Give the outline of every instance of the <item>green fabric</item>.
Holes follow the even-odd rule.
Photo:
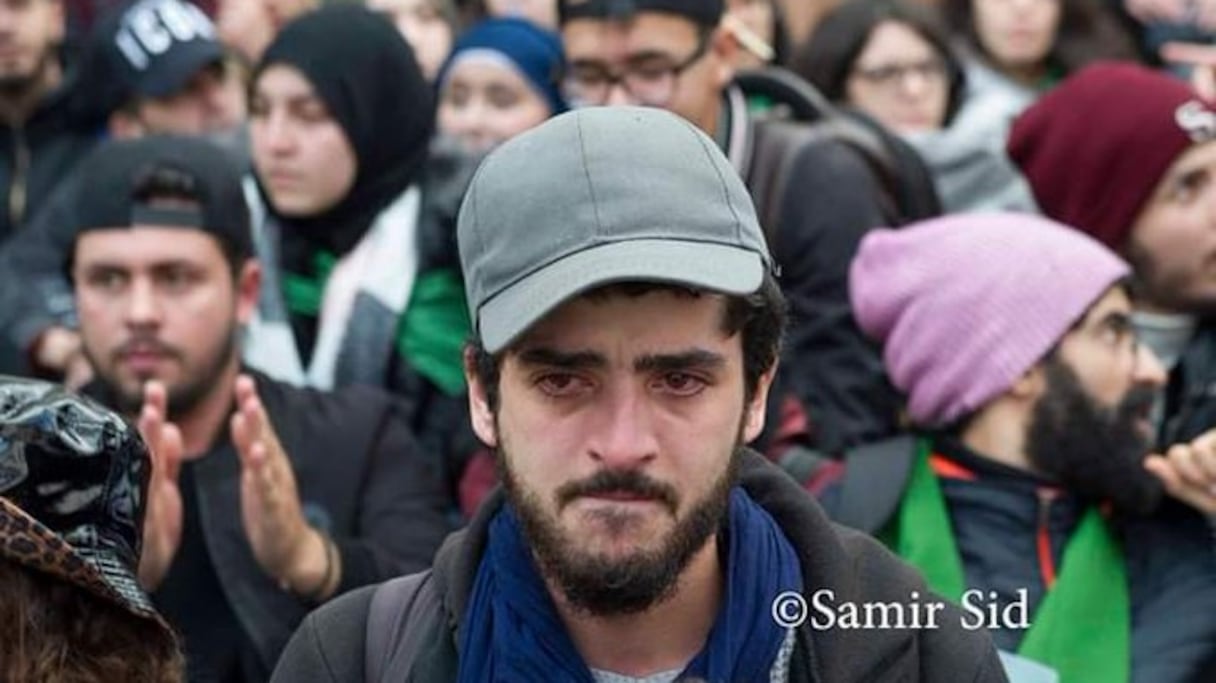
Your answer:
[[[320,312],[326,284],[338,259],[332,254],[322,250],[314,254],[313,259],[314,275],[310,276],[284,271],[282,278],[282,283],[286,306],[291,313],[304,316],[317,317]]]
[[[416,370],[436,384],[439,388],[450,395],[457,395],[464,390],[465,382],[462,357],[464,344],[469,337],[471,329],[463,284],[458,274],[452,270],[440,269],[421,274],[414,284],[409,303],[398,329],[397,350]]]
[[[1065,548],[1058,577],[1039,605],[1018,649],[1018,654],[1055,668],[1064,683],[1104,683],[1128,681],[1130,669],[1130,603],[1123,552],[1099,511],[1091,506],[1085,513]],[[921,438],[909,484],[895,521],[879,537],[903,558],[920,569],[933,590],[958,603],[966,589],[963,567],[940,486],[929,464],[930,448],[928,440]]]
[[[774,109],[776,104],[772,98],[762,95],[751,95],[746,98],[748,111],[753,114],[760,115],[766,114],[770,112]]]
[[[449,395],[459,395],[464,389],[463,348],[471,329],[462,281],[454,270],[439,269],[420,274],[414,283],[406,310],[399,320],[395,345],[396,350],[413,368]],[[319,251],[314,255],[313,276],[284,272],[283,289],[287,308],[292,314],[319,317],[326,285],[338,260],[329,252]]]

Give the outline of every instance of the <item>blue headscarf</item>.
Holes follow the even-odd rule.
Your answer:
[[[436,81],[442,90],[453,67],[462,57],[476,51],[486,50],[501,56],[515,69],[548,104],[554,116],[569,110],[560,89],[564,65],[564,55],[560,37],[525,20],[516,18],[495,18],[478,23],[462,34],[455,44],[451,53],[441,68]]]

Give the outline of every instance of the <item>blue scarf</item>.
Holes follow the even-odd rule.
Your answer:
[[[576,683],[593,683],[594,679],[568,635],[536,567],[513,510],[505,505],[490,523],[488,544],[476,577],[460,640],[460,683],[530,683],[543,680]],[[694,676],[710,682],[766,683],[786,633],[771,617],[771,603],[782,591],[801,590],[802,582],[798,556],[773,519],[738,486],[730,494],[727,582],[722,607],[703,649],[690,663],[681,676]]]

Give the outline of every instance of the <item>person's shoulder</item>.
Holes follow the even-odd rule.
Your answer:
[[[322,683],[365,680],[364,671],[368,616],[373,597],[380,583],[356,589],[328,602],[308,615],[299,626],[284,650],[273,673],[271,682]]]

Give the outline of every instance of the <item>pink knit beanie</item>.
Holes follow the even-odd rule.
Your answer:
[[[850,292],[855,316],[863,331],[884,345],[884,361],[893,384],[907,395],[911,419],[921,427],[943,427],[973,412],[1008,389],[1026,371],[1039,361],[1110,287],[1129,274],[1128,265],[1094,239],[1078,231],[1037,216],[1018,214],[964,214],[929,220],[894,230],[881,228],[867,234],[850,269]]]

